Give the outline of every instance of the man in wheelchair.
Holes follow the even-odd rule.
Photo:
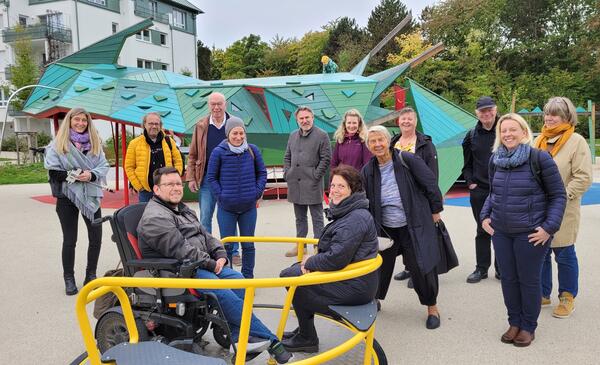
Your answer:
[[[227,266],[227,256],[226,251],[220,241],[209,234],[200,223],[194,211],[181,202],[183,195],[183,184],[178,171],[172,167],[164,167],[154,171],[154,196],[148,203],[137,228],[139,248],[143,258],[174,258],[181,261],[189,260],[198,264],[195,277],[201,279],[241,279],[243,275]],[[247,360],[266,349],[279,364],[287,363],[293,356],[282,345],[278,339],[254,314],[251,320],[247,351]],[[244,289],[200,289],[204,292],[210,292],[216,296],[229,325],[233,342],[238,342],[244,295]]]

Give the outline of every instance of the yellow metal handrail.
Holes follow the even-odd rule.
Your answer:
[[[138,343],[139,337],[132,309],[124,287],[171,288],[235,289],[245,289],[245,295],[239,334],[238,353],[235,364],[240,365],[244,364],[255,292],[257,288],[289,287],[276,336],[281,339],[291,306],[291,302],[295,291],[298,286],[322,284],[346,280],[362,276],[374,271],[381,265],[382,259],[379,255],[375,258],[350,264],[342,270],[330,272],[314,272],[296,277],[216,280],[211,279],[171,278],[104,277],[92,281],[81,289],[76,301],[76,312],[88,356],[89,364],[94,365],[100,365],[100,355],[95,343],[94,338],[85,305],[112,291],[117,297],[121,306],[130,337],[129,343]],[[362,340],[366,340],[364,364],[370,364],[374,332],[374,325],[365,332],[357,331],[355,335],[340,345],[323,353],[295,363],[304,365],[318,364],[339,356],[352,348]],[[281,237],[226,237],[223,242],[282,242],[302,244],[315,244],[317,240],[313,239]]]

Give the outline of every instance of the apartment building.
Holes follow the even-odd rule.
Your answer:
[[[0,85],[10,83],[11,76],[9,66],[14,64],[15,56],[13,47],[17,39],[23,35],[31,39],[33,60],[42,68],[46,65],[96,42],[121,30],[150,17],[154,19],[154,26],[127,40],[119,57],[118,63],[126,66],[164,70],[197,77],[196,36],[196,16],[203,12],[189,1],[183,0],[0,0],[0,28],[2,32],[0,39]],[[42,126],[16,111],[10,109],[9,116],[17,119],[14,128],[18,131],[38,130]],[[0,87],[0,126],[4,119],[7,96]],[[43,130],[48,133],[47,123],[43,123]],[[7,124],[7,131],[13,125]]]

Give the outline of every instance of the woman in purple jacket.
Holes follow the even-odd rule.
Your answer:
[[[501,337],[501,341],[520,347],[526,347],[533,341],[541,306],[541,278],[542,264],[550,246],[551,236],[559,230],[566,204],[566,192],[556,164],[548,153],[531,147],[532,134],[526,121],[517,114],[507,114],[500,118],[496,127],[496,136],[489,168],[490,192],[485,202],[480,216],[483,229],[492,236],[492,240],[500,270],[503,296],[508,316],[509,328]]]
[[[342,122],[334,134],[334,138],[336,142],[331,161],[331,170],[342,164],[354,167],[357,171],[361,171],[362,167],[369,161],[372,155],[365,144],[365,141],[367,132],[361,115],[357,109],[350,109],[344,115]]]

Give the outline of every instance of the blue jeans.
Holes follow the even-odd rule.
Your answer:
[[[509,324],[534,334],[537,324],[541,308],[541,274],[543,262],[550,245],[550,240],[543,245],[535,246],[528,241],[528,233],[508,234],[496,230],[492,238],[495,253],[501,274],[501,282],[505,305],[507,309]]]
[[[222,238],[236,235],[236,227],[239,226],[240,236],[254,236],[257,217],[257,210],[255,206],[248,210],[242,213],[231,212],[224,209],[219,205],[217,213],[217,218],[221,235]],[[242,269],[241,271],[245,278],[254,278],[253,272],[255,264],[255,250],[254,243],[248,242],[241,242],[242,252]],[[233,255],[233,248],[229,243],[226,248],[230,263]]]
[[[150,200],[153,196],[154,195],[153,192],[149,192],[143,189],[138,192],[138,198],[140,203],[145,202],[149,202]]]
[[[549,250],[545,258],[542,270],[542,295],[547,298],[551,297],[552,289],[552,266],[551,257],[553,251],[557,265],[559,286],[558,291],[559,295],[564,292],[570,292],[575,298],[578,293],[578,276],[579,272],[578,261],[575,250],[574,244],[569,246],[553,248]]]
[[[214,293],[218,300],[231,331],[233,342],[238,342],[244,299],[244,289],[200,289],[200,291]],[[244,277],[240,273],[228,267],[224,267],[220,273],[216,274],[207,270],[199,269],[196,272],[196,278],[203,279],[239,279]],[[250,335],[256,337],[266,339],[273,341],[278,339],[253,313],[251,320],[250,327]]]
[[[212,234],[212,219],[217,201],[216,198],[210,189],[209,184],[205,175],[201,183],[200,187],[198,191],[199,199],[200,217],[200,221],[202,225],[208,232]]]

